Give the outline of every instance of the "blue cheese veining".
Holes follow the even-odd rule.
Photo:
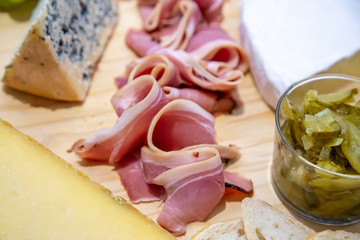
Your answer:
[[[116,0],[41,0],[34,12],[24,39],[11,63],[7,68],[3,80],[5,84],[16,89],[33,94],[48,98],[69,101],[83,101],[88,91],[96,62],[98,61],[103,51],[117,19],[117,7]]]

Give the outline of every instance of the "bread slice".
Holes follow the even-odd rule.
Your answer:
[[[204,228],[189,239],[191,240],[245,240],[247,239],[245,235],[243,224],[241,219],[236,219],[236,220],[225,222],[221,222],[210,225]]]
[[[334,231],[328,230],[324,230],[326,231],[319,232],[315,234],[311,235],[306,238],[306,240],[360,240],[360,233],[353,233],[341,230]]]
[[[64,1],[62,0],[40,0],[33,14],[23,41],[11,62],[6,68],[3,80],[4,84],[13,88],[26,92],[48,98],[69,101],[83,101],[89,89],[91,79],[97,62],[102,54],[108,39],[112,31],[117,19],[117,0],[87,0]]]
[[[255,199],[249,198],[245,198],[242,202],[241,209],[245,232],[248,240],[269,240],[273,239],[280,240],[284,239],[285,240],[304,240],[308,236],[315,233],[315,231],[293,218],[278,210],[267,203],[263,201]]]

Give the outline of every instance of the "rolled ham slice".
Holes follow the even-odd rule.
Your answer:
[[[143,21],[143,25],[145,30],[150,32],[155,30],[158,29],[164,20],[171,17],[174,14],[172,10],[178,1],[179,0],[156,0],[158,1],[150,0],[138,0],[139,9],[140,15]]]
[[[224,197],[227,199],[232,199],[241,200],[246,197],[251,197],[253,193],[253,185],[251,180],[247,179],[236,174],[225,171],[224,170],[225,191]]]
[[[158,42],[161,47],[174,50],[186,48],[190,39],[196,31],[196,27],[203,18],[200,10],[196,2],[185,0],[173,1],[175,0],[159,0],[153,8],[143,1],[140,2],[139,7],[140,14],[143,20],[144,32],[148,33],[149,37],[150,38],[140,37],[148,43],[149,38],[155,42]],[[137,49],[134,42],[126,41],[129,46],[134,49]],[[143,53],[143,51],[137,50],[134,52]],[[138,33],[129,31],[129,34]],[[135,37],[129,37],[130,39]]]
[[[201,25],[196,33],[190,41],[186,50],[188,52],[197,59],[200,59],[206,62],[208,66],[207,69],[215,75],[220,75],[229,70],[237,69],[245,73],[249,70],[249,61],[248,56],[244,49],[227,34],[221,27],[218,23],[213,23],[209,25]]]
[[[170,169],[163,172],[154,178],[149,182],[160,185],[166,189],[167,194],[167,198],[157,219],[157,222],[176,236],[180,236],[186,232],[187,226],[191,222],[204,220],[216,206],[221,199],[225,191],[222,165],[219,153],[215,148],[199,148],[189,152],[179,151],[172,152],[166,156],[172,159],[173,155],[182,155],[184,160],[190,163],[184,164]],[[188,155],[192,161],[185,160]]]
[[[205,19],[208,23],[215,22],[215,21],[218,22],[222,21],[223,17],[222,16],[222,9],[224,1],[225,0],[194,0],[198,5]]]
[[[216,144],[214,125],[214,117],[195,103],[187,100],[174,100],[162,108],[153,118],[148,130],[147,137],[147,143],[150,148],[157,151],[173,151],[182,149],[186,147],[201,144]]]
[[[140,30],[130,29],[127,33],[125,39],[125,41],[128,47],[134,51],[139,57],[143,57],[148,55],[154,53],[162,48],[159,43],[159,41],[156,41],[151,35],[146,32],[142,30]]]
[[[157,81],[160,86],[179,86],[185,83],[181,78],[179,74],[178,69],[174,65],[166,56],[158,54],[153,54],[137,60],[130,65],[129,65],[127,69],[128,81],[132,81],[138,77],[143,75],[148,74],[152,75]]]
[[[153,119],[149,128],[147,139],[147,145],[141,149],[141,160],[146,182],[163,186],[166,190],[167,198],[164,204],[161,212],[157,220],[159,224],[177,236],[185,233],[188,224],[194,221],[201,221],[208,216],[222,198],[225,188],[222,159],[215,139],[214,124],[214,117],[194,102],[187,100],[174,100],[163,107]],[[228,157],[236,157],[235,153],[237,149],[223,146],[219,148],[224,155]]]
[[[237,70],[221,71],[219,75],[214,75],[215,72],[210,69],[207,69],[207,65],[205,61],[197,59],[187,52],[181,51],[160,50],[158,53],[166,56],[178,69],[183,80],[187,82],[190,86],[193,85],[200,87],[207,90],[218,91],[227,91],[233,89],[240,83],[244,76],[243,72],[241,70]]]
[[[152,74],[154,78],[161,80],[160,85],[167,85],[177,87],[184,85],[191,87],[195,86],[206,90],[215,91],[229,91],[235,88],[242,80],[244,76],[243,72],[239,70],[222,71],[220,75],[216,76],[206,68],[207,64],[203,61],[194,57],[188,53],[180,50],[176,51],[168,50],[162,50],[158,51],[158,54],[153,54],[129,64],[126,73],[129,74],[129,82],[142,74]],[[154,62],[160,63],[159,67],[152,63]]]
[[[151,75],[144,75],[131,82],[119,90],[114,96],[112,100],[113,105],[119,117],[114,126],[110,129],[101,130],[91,137],[87,139],[83,139],[76,142],[71,149],[81,158],[97,160],[107,160],[111,163],[115,163],[132,151],[142,143],[147,133],[151,120],[162,107],[166,105],[168,101],[161,88],[156,81]]]
[[[162,88],[165,94],[170,101],[177,99],[186,99],[194,102],[201,106],[205,110],[212,114],[226,113],[230,112],[238,105],[236,101],[232,98],[232,95],[226,95],[221,92],[217,92],[207,91],[196,88],[178,88],[166,86]]]
[[[140,154],[141,152],[140,147],[130,153],[126,156],[120,161],[115,164],[115,168],[117,172],[120,177],[121,182],[126,191],[129,198],[132,203],[148,202],[153,201],[166,200],[166,193],[165,188],[159,185],[151,184],[146,182],[144,177],[140,160],[141,156]]]
[[[160,45],[164,48],[174,50],[183,50],[187,48],[188,43],[194,34],[197,26],[202,19],[201,13],[196,3],[191,1],[183,1],[179,0],[177,6],[181,14],[180,20],[175,24],[170,27],[165,28],[165,29],[158,33],[160,35],[159,40],[160,38]]]

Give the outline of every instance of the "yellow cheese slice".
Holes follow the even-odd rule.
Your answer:
[[[123,240],[128,239],[154,239],[158,240],[165,239],[174,239],[172,235],[163,229],[150,219],[142,214],[122,198],[114,198],[109,191],[72,168],[72,166],[31,138],[19,132],[8,123],[0,119],[0,240],[12,239],[45,240],[65,239],[88,240],[94,239],[104,240],[119,239]]]

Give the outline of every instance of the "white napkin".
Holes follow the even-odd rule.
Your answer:
[[[319,73],[341,73],[360,77],[360,0],[240,0],[241,9],[240,30],[242,44],[249,55],[252,74],[260,93],[264,99],[272,108],[276,107],[277,102],[281,95],[291,84]]]

